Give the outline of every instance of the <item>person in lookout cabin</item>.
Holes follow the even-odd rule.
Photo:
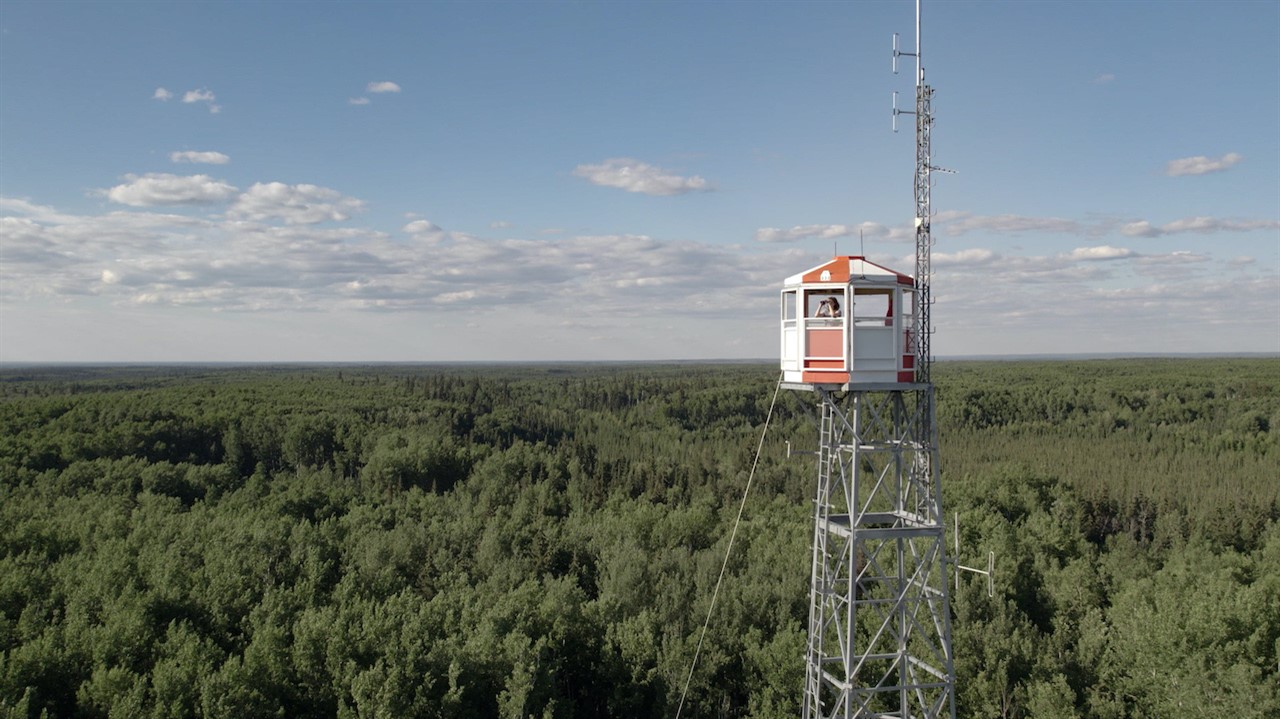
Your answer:
[[[822,300],[819,305],[816,316],[819,317],[830,317],[834,318],[840,316],[840,307],[837,300],[833,297]]]

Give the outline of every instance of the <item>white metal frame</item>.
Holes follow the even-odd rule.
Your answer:
[[[804,719],[859,717],[954,717],[954,679],[945,544],[935,470],[937,447],[929,419],[919,415],[920,405],[902,391],[857,391],[842,395],[814,386],[821,405],[818,481],[815,499],[809,632],[803,714]]]

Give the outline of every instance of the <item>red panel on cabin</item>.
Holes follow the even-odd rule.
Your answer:
[[[805,360],[804,365],[805,369],[820,369],[841,370],[846,369],[843,360]]]
[[[817,384],[846,384],[849,380],[849,373],[845,372],[814,372],[804,371],[802,374],[802,381],[806,383]]]
[[[914,364],[914,354],[908,354],[903,356],[903,368],[908,369],[913,369],[915,365]]]
[[[898,374],[898,382],[903,383],[909,383],[914,382],[915,377],[913,371],[899,371]]]
[[[813,329],[807,330],[807,356],[816,357],[844,357],[843,342],[843,333],[839,327],[829,329]]]

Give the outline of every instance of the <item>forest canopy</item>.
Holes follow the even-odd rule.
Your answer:
[[[27,367],[0,370],[0,710],[10,717],[669,717],[675,713],[777,382],[777,370],[763,364],[447,366]],[[935,366],[944,512],[959,519],[960,562],[973,564],[995,553],[994,597],[980,578],[962,577],[952,599],[958,713],[962,717],[1280,716],[1280,360],[1223,358],[1018,362],[940,362]],[[689,717],[790,717],[798,711],[803,680],[814,463],[785,449],[815,445],[811,396],[783,391],[774,410],[721,593],[682,712]]]

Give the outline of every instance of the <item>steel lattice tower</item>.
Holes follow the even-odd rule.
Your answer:
[[[901,309],[911,315],[908,351],[914,351],[913,382],[859,383],[854,376],[846,384],[788,383],[790,389],[813,391],[820,406],[807,661],[803,713],[805,719],[837,717],[955,718],[955,695],[945,543],[939,484],[934,388],[931,381],[931,172],[932,88],[925,84],[920,61],[920,4],[916,2],[916,52],[901,53],[894,37],[894,72],[900,55],[917,57],[915,112],[894,109],[895,125],[898,113],[916,116],[916,167],[914,179],[916,246],[913,307]]]

